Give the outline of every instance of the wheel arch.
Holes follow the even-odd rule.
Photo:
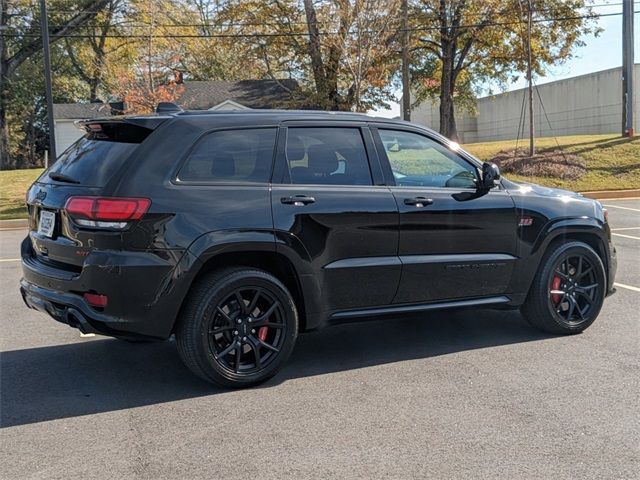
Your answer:
[[[297,265],[301,260],[292,259],[280,252],[276,252],[275,239],[272,231],[217,231],[201,236],[189,247],[189,251],[198,261],[194,263],[190,272],[185,280],[188,284],[181,302],[181,310],[192,286],[202,277],[215,270],[231,266],[240,266],[262,270],[268,272],[282,282],[292,294],[299,316],[299,330],[304,331],[307,327],[307,313],[309,309],[309,295],[305,295],[305,291],[301,277],[304,267]],[[174,322],[174,331],[177,322]]]
[[[549,224],[541,233],[533,251],[538,252],[541,258],[549,249],[553,245],[562,241],[580,241],[590,246],[600,257],[605,267],[605,271],[608,272],[607,230],[602,222],[594,218],[565,218]]]
[[[520,268],[514,272],[512,288],[513,292],[514,305],[520,305],[528,296],[533,280],[541,265],[543,257],[558,244],[573,241],[580,241],[590,246],[598,255],[604,264],[607,283],[610,284],[610,274],[607,241],[607,235],[604,225],[595,218],[564,218],[547,224],[538,236],[528,255],[522,259]]]

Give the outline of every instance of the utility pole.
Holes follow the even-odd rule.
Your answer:
[[[43,52],[46,96],[47,110],[47,119],[49,130],[49,148],[50,154],[49,158],[54,162],[56,158],[56,151],[55,134],[53,116],[53,106],[52,87],[51,68],[48,24],[46,4],[46,0],[40,0],[40,16],[41,32],[43,44]]]
[[[532,76],[532,49],[531,45],[532,31],[532,9],[531,0],[528,0],[527,31],[527,70],[528,92],[529,128],[529,156],[532,157],[535,153],[535,149],[534,136],[535,132],[534,125],[533,97]]]
[[[623,0],[623,56],[622,75],[623,73],[622,86],[623,95],[622,102],[622,137],[633,137],[634,133],[633,122],[633,101],[634,69],[634,23],[633,0]]]
[[[409,41],[408,18],[408,0],[402,0],[402,35],[401,39],[402,45],[402,103],[403,119],[406,121],[410,121],[411,114],[410,110],[411,108],[410,89],[408,45]]]

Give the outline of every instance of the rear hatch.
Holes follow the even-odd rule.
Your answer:
[[[29,232],[34,255],[25,261],[36,261],[48,267],[71,272],[80,272],[85,259],[94,248],[107,249],[118,249],[122,247],[123,232],[128,231],[150,206],[149,199],[127,198],[116,198],[105,195],[109,184],[123,170],[138,148],[161,122],[159,117],[155,122],[130,119],[83,122],[78,126],[86,130],[86,134],[58,157],[57,161],[38,178],[27,193],[27,204],[29,215]]]

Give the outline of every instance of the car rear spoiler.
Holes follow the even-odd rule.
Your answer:
[[[74,124],[77,128],[89,132],[93,131],[91,125],[111,124],[124,123],[133,125],[151,130],[155,130],[159,126],[167,120],[174,117],[167,115],[151,115],[147,116],[123,117],[108,117],[92,119],[80,120],[75,121]]]

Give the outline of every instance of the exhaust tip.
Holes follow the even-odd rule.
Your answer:
[[[74,328],[79,328],[80,326],[80,321],[77,317],[73,312],[67,312],[66,316],[66,320],[69,326],[70,326]]]
[[[68,308],[66,315],[67,322],[71,327],[76,328],[83,334],[98,333],[95,329],[87,320],[85,316],[77,310],[73,308]]]

